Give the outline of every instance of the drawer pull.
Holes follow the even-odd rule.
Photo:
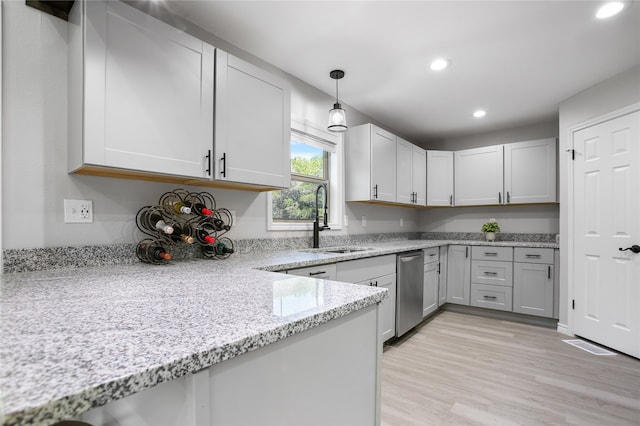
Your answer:
[[[319,275],[326,274],[326,271],[319,271],[315,272],[311,272],[310,271],[309,276],[315,276]]]
[[[551,279],[551,266],[548,266],[548,279]]]
[[[485,252],[484,255],[487,256],[496,256],[499,254],[495,252]]]
[[[486,275],[493,276],[497,276],[498,274],[497,272],[493,272],[485,271],[484,274]]]
[[[539,254],[526,254],[525,257],[528,258],[541,258],[541,255]]]
[[[430,256],[428,257],[434,257],[438,254],[433,253],[428,255]]]
[[[497,298],[496,296],[492,296],[484,295],[483,298],[487,300],[496,300]]]

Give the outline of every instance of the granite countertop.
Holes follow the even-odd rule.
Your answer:
[[[291,276],[270,272],[451,244],[541,247],[557,248],[557,244],[436,240],[406,240],[385,243],[364,244],[367,250],[341,254],[327,253],[322,249],[235,255],[223,261],[201,260],[178,262],[161,266],[141,264],[3,274],[0,287],[0,381],[2,424],[50,424],[58,419],[71,417],[95,407],[199,370],[382,301],[387,290],[319,279]],[[320,286],[325,297],[319,300],[314,296]]]

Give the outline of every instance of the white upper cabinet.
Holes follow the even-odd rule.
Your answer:
[[[504,145],[504,167],[505,203],[510,204],[541,203],[551,203],[556,202],[556,158],[557,146],[555,138],[513,143]]]
[[[346,191],[345,201],[376,201],[396,203],[396,136],[372,124],[366,124],[351,128],[347,133],[345,147],[346,155],[345,166],[346,182]]]
[[[168,25],[122,2],[89,1],[77,2],[71,13],[69,29],[69,148],[68,171],[119,170],[197,178],[209,178],[204,159],[212,148],[214,100],[214,47]]]
[[[455,189],[454,200],[456,206],[502,204],[504,199],[503,180],[503,145],[456,151],[454,156],[455,168]]]
[[[426,151],[419,147],[397,136],[396,157],[397,170],[396,199],[398,203],[424,206],[426,197]]]
[[[216,53],[216,112],[214,168],[215,180],[275,188],[288,188],[290,184],[290,86],[288,82],[218,49]]]
[[[427,162],[427,206],[453,206],[454,198],[454,153],[451,151],[436,151],[426,150]]]

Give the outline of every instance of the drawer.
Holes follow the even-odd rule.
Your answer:
[[[394,273],[396,272],[396,255],[387,255],[348,261],[337,263],[337,281],[356,283],[378,277]]]
[[[424,262],[425,264],[437,261],[439,261],[439,247],[434,247],[432,248],[424,249]]]
[[[513,261],[513,247],[501,247],[479,246],[472,246],[472,259],[483,260],[509,261]]]
[[[548,248],[532,248],[516,247],[514,254],[514,262],[533,263],[554,264],[554,249]]]
[[[336,264],[327,264],[323,265],[319,265],[308,267],[289,270],[286,272],[291,275],[304,276],[314,278],[319,278],[323,279],[336,280]]]
[[[471,284],[470,305],[473,306],[493,309],[507,311],[512,311],[512,287],[477,284]]]
[[[513,262],[488,261],[474,260],[471,263],[471,283],[505,286],[511,287],[513,283]]]

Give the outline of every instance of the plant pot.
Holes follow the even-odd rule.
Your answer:
[[[494,232],[485,232],[485,237],[487,241],[494,241],[496,237],[496,233]]]

